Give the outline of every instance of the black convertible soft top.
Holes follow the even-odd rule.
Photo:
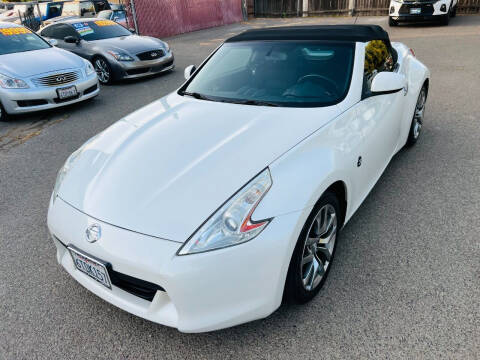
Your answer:
[[[248,30],[226,40],[226,42],[254,41],[259,40],[335,40],[342,41],[365,42],[373,40],[384,40],[390,46],[388,34],[383,28],[377,25],[315,25],[313,26],[300,26],[274,27]]]

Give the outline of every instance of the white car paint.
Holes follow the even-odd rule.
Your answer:
[[[111,126],[81,147],[67,162],[68,171],[51,198],[47,223],[56,245],[58,262],[81,284],[105,300],[138,316],[188,332],[199,332],[219,329],[268,316],[280,306],[290,259],[301,230],[315,203],[329,186],[340,180],[346,189],[346,223],[371,190],[392,157],[405,143],[420,89],[429,77],[429,71],[402,43],[393,44],[399,55],[397,72],[404,80],[405,90],[361,99],[365,49],[365,43],[357,42],[352,80],[348,96],[337,105],[321,108],[278,108],[209,102],[181,96],[175,92],[137,111]],[[266,167],[270,170],[273,184],[252,215],[253,220],[273,219],[255,239],[239,245],[208,252],[184,256],[176,255],[183,243],[217,208]],[[151,303],[113,286],[111,291],[75,269],[72,259],[66,248],[67,243],[112,264],[116,271],[163,286],[165,291],[158,291]],[[91,243],[85,241],[85,228],[98,223],[102,229],[102,241]],[[361,155],[362,167],[357,165]]]
[[[458,0],[441,0],[435,1],[431,1],[434,10],[431,16],[436,17],[445,16],[450,9],[454,9],[457,6]],[[389,16],[397,20],[397,19],[401,20],[402,15],[398,13],[403,3],[409,4],[413,4],[418,5],[419,8],[422,5],[423,1],[406,1],[390,0],[389,12]],[[441,5],[446,5],[447,11],[441,11]],[[414,18],[411,16],[406,14],[406,17]]]

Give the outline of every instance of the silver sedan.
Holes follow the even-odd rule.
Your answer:
[[[0,22],[0,121],[5,121],[10,114],[16,114],[48,109],[62,106],[82,101],[98,95],[99,91],[99,85],[97,75],[91,63],[69,52],[56,48],[28,29],[19,25]]]
[[[60,21],[46,27],[40,31],[40,35],[48,39],[56,39],[59,47],[72,52],[92,62],[102,84],[109,84],[116,80],[138,78],[168,71],[174,69],[174,55],[167,43],[152,37],[135,35],[122,26],[110,20],[95,18],[88,18],[84,19],[73,19]]]

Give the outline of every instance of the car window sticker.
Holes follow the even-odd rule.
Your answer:
[[[105,26],[112,26],[117,25],[116,23],[110,20],[97,20],[99,21],[95,21],[95,24],[100,27]]]
[[[94,33],[94,30],[90,27],[88,22],[83,22],[85,23],[74,23],[72,24],[75,29],[82,37]]]
[[[16,27],[14,28],[1,28],[0,30],[0,34],[4,35],[5,36],[12,36],[17,35],[28,34],[32,32],[26,28],[20,27]]]

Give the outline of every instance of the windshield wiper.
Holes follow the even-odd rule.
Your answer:
[[[238,104],[247,105],[266,106],[276,107],[280,106],[278,104],[264,101],[256,100],[219,100],[222,102],[226,102]]]
[[[187,95],[193,97],[197,99],[205,100],[209,100],[212,101],[212,99],[202,94],[195,92],[189,92],[183,91],[182,90],[181,95]]]

